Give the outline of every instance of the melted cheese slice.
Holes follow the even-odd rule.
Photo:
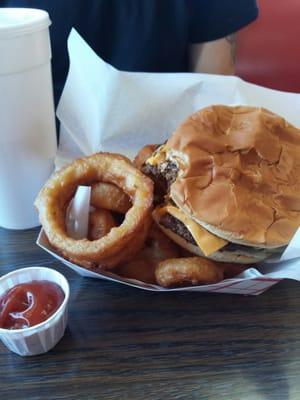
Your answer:
[[[166,160],[166,155],[164,146],[161,146],[158,150],[154,152],[154,153],[151,157],[146,160],[146,163],[151,164],[149,165],[155,166],[162,163]]]
[[[176,207],[168,205],[156,210],[155,211],[156,215],[161,216],[168,213],[183,223],[187,228],[193,237],[199,247],[205,256],[208,256],[213,253],[225,246],[228,242],[224,239],[220,238],[209,232],[204,228],[202,227]]]

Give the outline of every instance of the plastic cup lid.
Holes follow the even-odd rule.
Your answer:
[[[48,28],[51,23],[49,16],[47,12],[43,10],[26,8],[0,8],[0,39],[8,38],[27,34],[47,28]]]

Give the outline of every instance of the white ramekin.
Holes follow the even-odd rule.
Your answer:
[[[13,352],[23,356],[30,356],[45,353],[55,346],[64,334],[67,323],[67,307],[69,299],[69,285],[67,279],[60,273],[55,270],[43,267],[28,267],[11,272],[5,275],[0,278],[0,296],[13,287],[18,284],[29,282],[35,280],[47,280],[59,285],[63,291],[65,295],[63,302],[56,312],[45,321],[32,327],[21,329],[16,329],[12,330],[0,328],[0,338],[6,347]]]

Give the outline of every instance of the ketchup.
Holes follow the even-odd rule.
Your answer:
[[[65,296],[63,290],[55,283],[45,280],[38,281],[34,280],[34,281],[17,285],[7,291],[4,295],[0,297],[0,328],[9,329],[22,329],[36,325],[48,319],[59,308],[63,301]]]

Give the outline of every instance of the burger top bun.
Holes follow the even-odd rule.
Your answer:
[[[171,186],[170,196],[178,206],[209,231],[232,242],[265,248],[280,247],[288,243],[300,224],[300,131],[282,118],[265,109],[241,106],[233,107],[217,105],[202,109],[191,116],[178,128],[163,148],[168,159],[177,162],[179,169],[177,179]]]

